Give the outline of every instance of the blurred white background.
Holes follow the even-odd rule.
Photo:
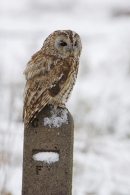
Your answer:
[[[59,0],[27,0],[18,1],[14,0],[1,0],[0,3],[0,187],[1,195],[21,195],[22,175],[22,159],[23,137],[23,126],[21,118],[22,113],[23,97],[22,97],[25,80],[23,74],[26,64],[32,55],[42,47],[43,42],[47,36],[55,30],[59,30],[70,29],[75,31],[81,36],[83,47],[80,63],[78,78],[70,99],[67,105],[75,120],[74,166],[73,177],[73,195],[130,195],[130,0]]]

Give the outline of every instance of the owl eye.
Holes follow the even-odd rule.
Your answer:
[[[77,46],[77,40],[74,45],[75,46]]]
[[[67,43],[62,41],[61,43],[60,41],[60,46],[66,46],[67,44]]]

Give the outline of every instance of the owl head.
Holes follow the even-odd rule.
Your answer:
[[[55,31],[47,37],[43,44],[43,46],[42,48],[46,54],[51,55],[53,55],[63,59],[66,58],[70,57],[71,58],[79,58],[81,53],[82,47],[82,45],[80,37],[76,32],[69,30],[59,30]]]

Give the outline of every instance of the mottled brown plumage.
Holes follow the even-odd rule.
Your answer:
[[[55,107],[65,107],[65,104],[69,97],[76,80],[78,70],[79,60],[80,55],[82,47],[80,38],[78,34],[73,31],[69,30],[64,30],[62,31],[58,30],[49,35],[45,41],[42,48],[32,56],[31,60],[27,64],[26,68],[24,72],[26,79],[26,83],[24,91],[24,95],[23,118],[24,123],[25,121],[25,126],[28,126],[29,123],[33,121],[33,120],[37,115],[47,104],[51,104]]]

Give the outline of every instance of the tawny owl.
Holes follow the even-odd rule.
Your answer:
[[[31,60],[27,63],[26,68],[24,72],[26,79],[26,83],[24,91],[23,121],[27,127],[42,109],[48,104],[52,104],[55,108],[58,107],[65,107],[65,104],[69,97],[76,80],[78,70],[79,62],[79,58],[81,53],[82,47],[80,36],[76,32],[69,30],[57,30],[48,36],[44,42],[42,48],[32,56]]]

